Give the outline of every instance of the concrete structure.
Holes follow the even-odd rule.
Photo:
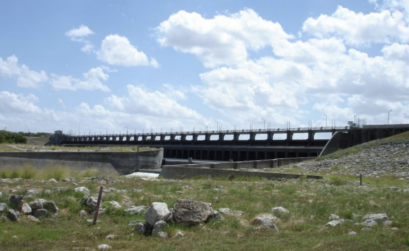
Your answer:
[[[166,179],[178,179],[193,178],[198,176],[207,177],[225,177],[223,178],[232,177],[257,177],[271,179],[296,179],[301,177],[303,175],[293,174],[287,174],[256,171],[233,170],[219,169],[214,169],[206,167],[175,166],[163,166],[161,176]],[[306,175],[305,178],[312,179],[322,179],[322,176],[312,175]]]
[[[11,167],[20,167],[27,165],[42,168],[40,167],[55,166],[65,166],[73,169],[84,170],[90,168],[96,168],[103,173],[109,173],[116,172],[120,174],[128,174],[137,171],[138,167],[141,169],[160,169],[162,164],[163,156],[163,149],[151,151],[146,151],[138,153],[126,152],[0,152],[0,168]]]
[[[320,139],[319,134],[326,133],[332,135],[339,134],[330,145],[331,151],[363,143],[372,140],[386,137],[409,130],[409,125],[365,125],[361,127],[354,126],[340,127],[300,128],[246,130],[242,130],[179,132],[124,134],[90,135],[77,136],[73,135],[52,135],[49,144],[70,145],[138,145],[158,147],[164,148],[164,158],[190,158],[204,160],[227,161],[231,160],[236,161],[257,160],[281,158],[308,157],[318,157],[328,143],[330,139]]]

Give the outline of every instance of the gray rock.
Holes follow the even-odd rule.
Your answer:
[[[168,209],[168,207],[166,203],[157,202],[153,202],[149,207],[145,214],[145,219],[147,223],[151,226],[155,226],[154,225],[157,221],[164,220],[168,220],[170,213]]]
[[[218,209],[219,212],[226,215],[231,216],[239,217],[243,215],[244,213],[241,211],[236,210],[232,210],[228,208],[222,208]]]
[[[10,195],[9,201],[12,208],[15,209],[20,210],[23,204],[23,197],[25,196],[19,195],[12,195],[11,197]]]
[[[19,216],[18,212],[12,209],[9,209],[7,213],[7,218],[11,220],[12,221],[18,221]]]
[[[37,200],[29,202],[29,206],[30,206],[32,210],[42,209],[43,207],[43,205],[40,200]]]
[[[168,234],[165,232],[159,232],[154,236],[157,236],[163,238],[168,238]]]
[[[366,219],[365,221],[360,224],[368,227],[376,226],[377,224],[378,223],[374,220],[370,219]]]
[[[129,226],[135,226],[140,223],[142,223],[142,221],[140,220],[133,220],[135,221],[131,221],[128,225]]]
[[[36,222],[40,222],[38,221],[40,220],[35,217],[31,215],[28,215],[27,218],[29,221]]]
[[[329,220],[337,220],[341,218],[339,216],[335,214],[331,214],[331,217],[330,215]]]
[[[24,215],[28,215],[32,213],[32,208],[28,205],[30,204],[24,203],[23,204],[21,208],[21,213],[26,214]]]
[[[354,231],[351,231],[347,234],[350,235],[355,235],[358,234]]]
[[[48,182],[53,183],[58,183],[58,181],[56,179],[52,178],[48,180]]]
[[[167,226],[168,228],[168,224],[165,221],[161,220],[159,221],[157,221],[153,227],[152,235],[158,235],[159,232],[163,232],[162,230],[166,228]]]
[[[54,202],[55,201],[48,201],[44,203],[43,202],[43,207],[49,211],[49,212],[54,213],[58,213],[59,209]]]
[[[208,222],[210,220],[224,220],[224,218],[219,211],[215,210],[214,211],[213,215],[212,215],[208,218]]]
[[[147,233],[147,229],[145,224],[141,223],[137,223],[134,230],[138,233],[142,234],[146,234]]]
[[[145,211],[147,207],[145,206],[133,206],[129,208],[124,210],[125,215],[126,214],[137,215],[143,213]]]
[[[74,192],[79,192],[87,195],[91,192],[90,191],[88,188],[84,187],[78,187],[74,189],[76,191]]]
[[[396,227],[392,227],[391,230],[396,231],[399,229]]]
[[[36,189],[30,189],[26,191],[26,195],[35,195],[39,194],[39,191]]]
[[[251,220],[252,225],[257,225],[262,227],[271,229],[277,232],[278,232],[278,229],[275,223],[280,221],[276,216],[269,214],[262,214],[255,217],[255,218]]]
[[[97,207],[97,198],[93,197],[83,197],[80,202],[81,205],[87,208],[87,211],[90,212],[95,211]]]
[[[47,210],[45,209],[38,209],[33,211],[33,216],[37,217],[35,218],[48,217],[49,214]]]
[[[388,220],[383,222],[383,226],[390,226],[394,223],[393,222]]]
[[[172,220],[176,223],[182,223],[190,225],[193,225],[208,221],[215,214],[213,209],[210,203],[203,202],[197,201],[182,200],[178,200],[175,204],[173,208],[173,213]]]
[[[7,209],[7,204],[5,203],[0,203],[0,213],[2,213],[6,211]]]
[[[367,220],[368,219],[373,220],[379,223],[385,221],[389,220],[388,219],[387,215],[385,214],[387,213],[380,213],[376,214],[368,214],[363,217],[363,220]]]
[[[88,214],[85,210],[81,210],[79,213],[80,218],[81,217],[84,217],[88,215]]]
[[[280,206],[281,207],[276,207],[272,208],[271,212],[272,211],[273,212],[277,212],[282,214],[286,214],[290,213],[288,209],[285,208]]]

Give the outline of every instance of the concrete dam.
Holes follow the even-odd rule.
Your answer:
[[[239,161],[305,157],[315,157],[366,142],[391,136],[409,130],[409,124],[390,124],[386,125],[372,125],[337,127],[295,128],[275,129],[241,130],[207,131],[189,131],[154,133],[116,134],[96,135],[73,135],[63,134],[60,130],[50,137],[49,145],[86,146],[131,145],[147,146],[163,148],[165,158],[175,158],[217,161]],[[320,139],[321,134],[330,134],[330,139]]]

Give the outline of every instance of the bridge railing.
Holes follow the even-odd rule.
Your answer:
[[[231,130],[214,130],[192,131],[186,131],[164,132],[157,132],[131,133],[109,134],[86,134],[82,135],[78,134],[79,135],[73,134],[64,134],[65,136],[72,137],[111,137],[144,136],[157,136],[164,135],[162,136],[171,135],[181,135],[204,134],[227,134],[242,133],[240,134],[247,133],[271,133],[269,132],[278,133],[282,132],[285,133],[291,132],[292,133],[313,131],[317,132],[318,131],[327,132],[348,130],[350,126],[338,127],[332,126],[330,127],[307,127],[285,128],[281,128],[253,129]]]

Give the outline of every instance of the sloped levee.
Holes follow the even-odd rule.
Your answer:
[[[349,136],[347,133],[341,132],[336,132],[327,143],[321,152],[319,156],[319,157],[327,155],[336,151],[340,149],[344,149],[348,147],[349,145]]]
[[[99,170],[103,173],[109,173],[116,172],[120,174],[128,174],[136,171],[139,169],[160,169],[163,158],[163,149],[157,150],[137,153],[109,152],[0,152],[0,169],[4,167],[20,167],[26,164],[37,167],[54,165],[71,167],[75,169],[84,170],[90,168],[95,168]]]

